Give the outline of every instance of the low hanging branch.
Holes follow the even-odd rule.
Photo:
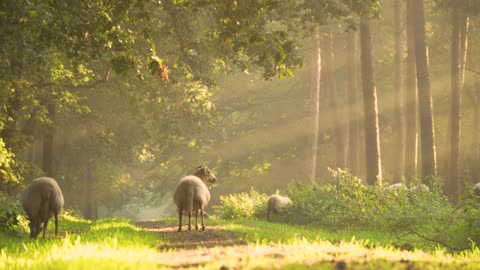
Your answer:
[[[465,69],[478,75],[480,75],[480,71],[479,71],[466,67]]]
[[[437,239],[431,238],[420,233],[419,232],[412,229],[407,225],[400,221],[395,219],[390,219],[398,225],[405,229],[406,233],[415,235],[427,241],[439,244],[451,250],[456,251],[462,251],[470,249],[467,247],[460,248],[452,246],[442,241]],[[458,208],[454,209],[453,213],[459,210],[460,208],[461,207],[456,207]],[[451,224],[453,220],[454,219],[452,219],[449,224]]]
[[[103,83],[107,82],[110,78],[112,67],[108,64],[105,69],[105,73],[103,77],[103,78],[97,80],[87,84],[81,84],[77,85],[71,84],[61,84],[60,86],[64,88],[71,88],[78,89],[93,88]],[[32,86],[39,89],[55,86],[59,86],[59,84],[51,82],[46,82],[48,83],[44,83],[36,84],[32,83]]]

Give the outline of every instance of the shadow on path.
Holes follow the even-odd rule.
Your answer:
[[[186,230],[186,226],[183,227],[184,231],[180,232],[177,231],[178,228],[176,223],[168,223],[164,221],[146,221],[144,222],[135,222],[136,226],[146,229],[148,231],[157,232],[161,234],[165,239],[166,244],[159,246],[159,250],[180,249],[195,249],[201,247],[211,248],[212,247],[223,247],[247,245],[247,242],[239,238],[234,232],[227,230],[221,226],[217,225],[206,225],[206,231],[198,231],[194,230],[190,231]]]

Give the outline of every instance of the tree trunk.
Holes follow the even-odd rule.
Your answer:
[[[480,95],[478,94],[480,89],[480,82],[476,82],[475,89],[472,94],[473,108],[474,109],[473,122],[472,137],[471,148],[473,152],[471,160],[472,164],[470,167],[472,171],[471,173],[473,180],[474,178],[478,182],[480,178],[480,169],[478,166],[478,160],[480,160]]]
[[[83,132],[85,138],[84,143],[85,143],[83,148],[84,154],[83,163],[82,200],[82,213],[85,219],[96,220],[97,218],[96,200],[94,192],[95,188],[95,182],[93,176],[92,169],[92,161],[88,150],[91,146],[91,142],[90,129],[86,123]]]
[[[394,126],[394,131],[393,133],[395,137],[394,142],[394,147],[393,174],[393,179],[397,180],[401,180],[404,175],[405,153],[405,128],[404,105],[404,87],[403,83],[404,77],[403,75],[404,71],[402,53],[403,55],[403,44],[404,40],[403,37],[402,18],[401,20],[402,11],[401,0],[394,0],[394,18],[395,40],[395,91],[393,105],[394,103],[394,113],[395,117]]]
[[[321,53],[319,35],[318,29],[317,28],[313,42],[314,54],[312,57],[312,97],[313,125],[313,132],[311,154],[311,169],[310,178],[312,182],[316,179],[317,165],[318,144],[319,130],[320,104],[319,102],[320,98],[320,85],[321,63]]]
[[[451,64],[451,88],[452,93],[450,119],[450,151],[449,166],[447,184],[447,192],[455,202],[459,201],[461,185],[460,172],[460,141],[461,127],[460,123],[461,117],[461,103],[464,79],[464,71],[466,58],[467,44],[467,40],[466,36],[468,25],[468,18],[464,15],[462,15],[460,9],[457,5],[453,5],[452,14],[452,31]]]
[[[375,77],[373,65],[372,45],[369,20],[366,16],[362,16],[360,22],[361,57],[362,79],[364,101],[365,135],[366,161],[366,183],[371,185],[378,184],[380,187],[382,183],[382,173],[380,149],[380,144],[378,118],[378,110]]]
[[[349,121],[348,130],[348,168],[352,174],[358,176],[360,172],[359,171],[359,124],[361,112],[359,110],[359,101],[357,96],[356,81],[356,53],[355,55],[356,47],[356,41],[357,33],[352,31],[348,35],[347,53],[348,63],[348,105],[347,103]]]
[[[85,219],[92,220],[96,220],[97,218],[96,203],[94,203],[94,182],[92,176],[92,170],[91,165],[88,160],[84,166],[83,179],[83,197],[82,195],[83,203],[83,210],[82,212]]]
[[[52,121],[52,125],[48,129],[43,138],[43,164],[42,168],[46,175],[50,177],[55,177],[54,172],[54,147],[55,119],[55,115],[56,107],[54,101],[50,100],[46,106],[48,111],[50,120]]]
[[[330,110],[332,114],[334,138],[335,142],[335,167],[345,169],[345,154],[344,127],[342,114],[340,109],[337,103],[337,92],[335,70],[335,55],[333,43],[333,33],[329,33],[325,35],[326,37],[326,73],[325,71],[326,76],[327,86],[329,94]]]
[[[415,0],[413,3],[415,18],[415,31],[414,29],[415,41],[416,67],[417,74],[418,96],[420,119],[421,154],[422,158],[422,177],[423,181],[428,177],[437,175],[435,142],[434,131],[432,96],[430,90],[429,66],[425,30],[424,0]]]
[[[415,21],[413,6],[413,0],[407,0],[406,11],[406,31],[407,43],[406,78],[406,103],[405,107],[406,117],[406,136],[405,140],[406,144],[405,157],[405,176],[408,178],[415,178],[417,174],[418,146],[417,112],[417,91],[415,49],[414,35]]]

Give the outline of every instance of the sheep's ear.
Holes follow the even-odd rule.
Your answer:
[[[207,167],[205,166],[198,166],[195,171],[197,171],[195,172],[201,171],[205,173],[206,173],[207,169]]]

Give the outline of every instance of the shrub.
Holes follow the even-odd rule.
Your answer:
[[[268,195],[264,193],[259,193],[252,187],[249,193],[244,192],[236,194],[224,195],[220,196],[220,206],[215,207],[215,211],[220,218],[227,219],[262,219],[266,217],[266,203],[268,199]]]
[[[307,183],[295,182],[288,187],[287,194],[293,202],[293,206],[289,210],[289,219],[296,223],[302,224],[309,223],[318,223],[323,226],[329,228],[340,228],[348,226],[364,226],[372,222],[369,212],[376,197],[374,188],[363,185],[359,179],[350,175],[344,171],[340,170],[336,171],[331,171],[334,177],[322,183],[315,182]]]
[[[414,239],[442,245],[452,251],[464,249],[474,244],[480,245],[480,199],[468,193],[460,207],[455,207],[443,193],[442,179],[436,178],[427,179],[430,192],[406,190],[386,190],[380,187],[364,185],[361,180],[342,170],[331,171],[332,177],[321,183],[294,181],[284,193],[292,200],[293,204],[287,209],[286,216],[281,219],[293,224],[316,224],[327,230],[350,229],[379,230],[391,234],[392,240],[402,242]],[[259,193],[252,188],[250,193],[244,193],[221,196],[221,206],[217,208],[220,217],[226,219],[265,219],[267,195]]]
[[[3,234],[5,236],[13,236],[17,237],[23,231],[25,231],[28,226],[28,222],[24,216],[24,212],[19,199],[12,197],[7,197],[0,194],[0,234]]]

